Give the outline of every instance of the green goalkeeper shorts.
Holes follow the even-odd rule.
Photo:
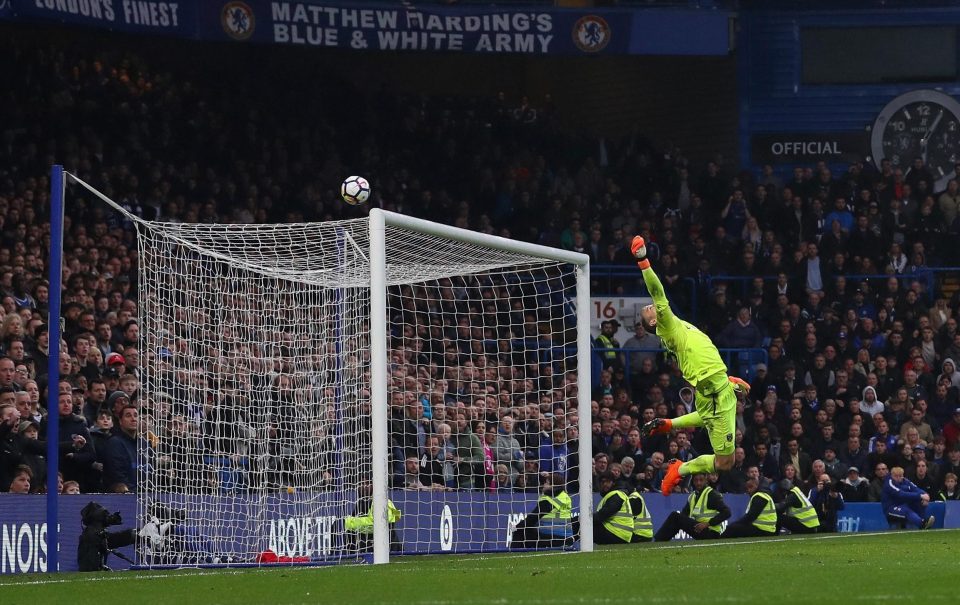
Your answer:
[[[716,393],[704,394],[697,392],[696,397],[696,408],[707,431],[710,442],[715,454],[720,455],[733,455],[735,448],[736,414],[737,398],[733,385],[724,377],[724,383]]]

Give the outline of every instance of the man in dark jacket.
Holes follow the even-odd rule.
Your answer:
[[[61,388],[58,402],[59,454],[60,458],[59,467],[65,481],[78,481],[83,492],[90,491],[93,469],[93,465],[96,461],[96,451],[84,417],[73,413],[73,398],[69,384],[66,389]],[[47,416],[40,425],[40,435],[42,440],[46,440],[51,417]]]
[[[717,341],[722,345],[731,348],[754,348],[760,346],[763,338],[763,335],[760,329],[752,319],[749,308],[745,307],[741,307],[736,318],[731,321],[722,331],[717,337]]]
[[[139,412],[135,406],[129,405],[121,410],[120,421],[120,432],[106,442],[106,450],[104,458],[104,486],[107,491],[116,493],[135,492],[137,487],[138,459],[137,452],[138,444],[143,438],[139,436]],[[147,452],[148,448],[146,443],[140,443],[142,449]]]
[[[44,452],[44,446],[35,440],[25,440],[19,432],[21,421],[19,412],[14,405],[5,405],[0,408],[0,492],[7,491],[9,485],[14,478],[17,467],[23,465],[29,466],[29,455],[33,454],[41,456]],[[41,479],[34,477],[33,481],[34,485],[38,485]]]

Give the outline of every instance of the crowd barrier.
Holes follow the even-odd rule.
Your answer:
[[[730,374],[749,380],[754,377],[755,367],[758,363],[768,363],[768,354],[765,348],[719,348],[720,355],[726,365]],[[631,357],[635,354],[655,352],[659,354],[667,351],[663,349],[617,348],[602,348],[594,347],[595,364],[593,364],[596,369],[593,381],[594,387],[599,384],[600,357],[609,352],[613,352],[623,356],[625,367],[632,368]]]
[[[217,500],[214,496],[169,496],[169,505],[187,511],[186,525],[195,529],[196,542],[215,552],[224,552],[237,545],[203,537],[204,513],[215,505],[235,510],[230,527],[222,531],[223,540],[244,544],[247,551],[271,549],[278,554],[320,561],[336,556],[343,547],[342,518],[351,513],[333,494],[298,494],[253,498],[235,497]],[[535,506],[538,494],[491,494],[479,492],[417,492],[394,490],[389,496],[403,514],[396,528],[405,554],[494,552],[507,549],[513,527]],[[47,572],[45,496],[0,494],[0,574]],[[130,527],[136,520],[136,498],[128,495],[87,495],[64,496],[60,500],[60,571],[77,571],[76,552],[81,529],[80,509],[93,499],[111,511],[119,511],[126,523],[110,529]],[[886,531],[888,525],[878,503],[848,503],[838,516],[838,529],[842,532]],[[686,502],[686,495],[675,495],[665,498],[657,494],[647,494],[645,498],[655,527],[659,527],[671,511],[681,509]],[[960,528],[960,502],[932,503],[929,510],[938,519],[935,527]],[[745,495],[728,494],[724,496],[736,520],[746,511],[748,499]],[[109,557],[108,564],[114,569],[127,569],[130,564],[116,557]],[[120,549],[122,554],[134,559],[133,546]],[[253,510],[270,512],[257,515],[244,514]],[[595,495],[594,507],[600,496]]]
[[[932,304],[939,295],[937,278],[939,274],[960,275],[960,267],[937,267],[935,268],[924,268],[914,273],[890,274],[848,274],[844,275],[848,282],[847,291],[852,292],[856,290],[856,283],[862,281],[870,281],[875,292],[889,277],[896,277],[900,282],[901,288],[909,288],[913,282],[918,282],[921,286],[927,302]],[[735,296],[742,297],[746,296],[751,282],[757,277],[762,278],[765,283],[776,282],[778,276],[774,275],[743,276],[739,275],[714,275],[706,279],[704,286],[705,292],[701,291],[701,295],[707,294],[713,290],[716,283],[736,284],[738,290],[734,292]]]
[[[694,323],[698,321],[699,304],[713,291],[717,283],[729,284],[737,288],[732,293],[737,297],[746,297],[751,282],[758,276],[767,284],[778,280],[776,275],[720,275],[707,276],[700,282],[691,277],[682,278],[683,301],[672,300],[675,305],[679,302],[678,311],[690,313],[688,319]],[[646,289],[641,278],[633,268],[620,265],[596,264],[591,266],[592,295],[597,296],[620,294],[631,295],[646,295]],[[872,274],[866,275],[846,274],[849,292],[855,290],[852,283],[866,280],[879,284],[891,277],[897,278],[901,283],[901,287],[908,287],[915,281],[921,284],[928,303],[932,303],[940,294],[937,280],[941,274],[955,276],[960,274],[960,267],[927,267],[913,273],[893,274]]]

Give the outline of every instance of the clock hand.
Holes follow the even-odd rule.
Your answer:
[[[943,116],[943,109],[940,110],[936,118],[920,141],[922,156],[925,165],[927,162],[927,150],[930,138]]]
[[[936,128],[942,119],[944,112],[941,108],[938,114],[933,123],[928,130],[926,138],[929,140],[930,136]]]
[[[931,136],[934,131],[942,119],[944,111],[941,109],[938,114],[934,121],[928,129],[924,136],[921,139],[921,145],[925,149],[929,142]]]

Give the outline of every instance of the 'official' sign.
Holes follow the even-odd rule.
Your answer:
[[[812,133],[758,134],[751,137],[752,161],[756,164],[811,163],[823,160],[830,162],[849,162],[863,160],[869,153],[869,142],[865,133],[857,132],[853,133],[836,133],[820,134]]]

